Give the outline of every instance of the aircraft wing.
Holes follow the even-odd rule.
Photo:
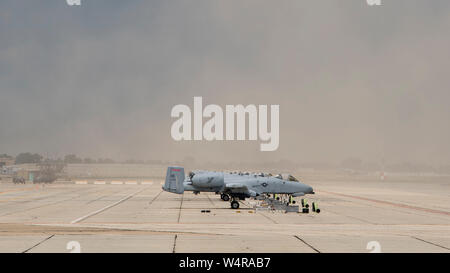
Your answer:
[[[254,196],[258,195],[253,191],[248,189],[248,188],[245,184],[239,183],[229,183],[225,185],[225,190],[228,191],[235,193],[245,193],[251,195],[249,196]]]
[[[247,190],[248,192],[248,189],[246,185],[239,183],[230,183],[226,184],[225,188],[233,191],[236,190],[242,190],[246,192]]]

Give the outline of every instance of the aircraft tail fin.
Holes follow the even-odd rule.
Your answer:
[[[179,194],[183,194],[184,192],[184,184],[185,177],[184,168],[180,167],[168,167],[164,187],[163,185],[163,190],[170,192]]]

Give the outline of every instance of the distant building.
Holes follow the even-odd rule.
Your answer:
[[[5,167],[3,166],[8,166],[16,164],[15,163],[15,159],[12,157],[0,157],[0,168]]]
[[[35,164],[21,164],[20,167],[15,170],[14,171],[15,176],[19,178],[22,178],[28,181],[34,182],[35,178],[39,175],[40,171],[39,166],[38,166]]]

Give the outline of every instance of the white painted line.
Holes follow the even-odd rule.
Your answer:
[[[149,181],[144,181],[140,183],[143,185],[153,185],[153,182]]]
[[[104,181],[95,181],[94,184],[99,185],[103,185],[107,183]]]
[[[111,184],[116,185],[121,185],[124,183],[121,181],[112,181]]]
[[[125,184],[128,185],[135,185],[138,183],[135,181],[126,181]]]
[[[127,200],[138,193],[144,190],[145,189],[141,189],[141,190],[135,192],[123,198],[116,202],[105,207],[90,213],[86,215],[76,219],[71,222],[71,224],[74,224],[79,222],[88,218],[104,211],[121,203]]]
[[[81,185],[81,184],[85,185],[83,184],[87,184],[87,181],[75,181],[75,184]]]

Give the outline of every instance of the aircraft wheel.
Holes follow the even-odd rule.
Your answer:
[[[234,209],[238,209],[239,207],[239,202],[237,201],[232,201],[231,204],[231,208]]]
[[[223,200],[225,201],[229,201],[230,199],[230,197],[226,194],[223,195]]]

